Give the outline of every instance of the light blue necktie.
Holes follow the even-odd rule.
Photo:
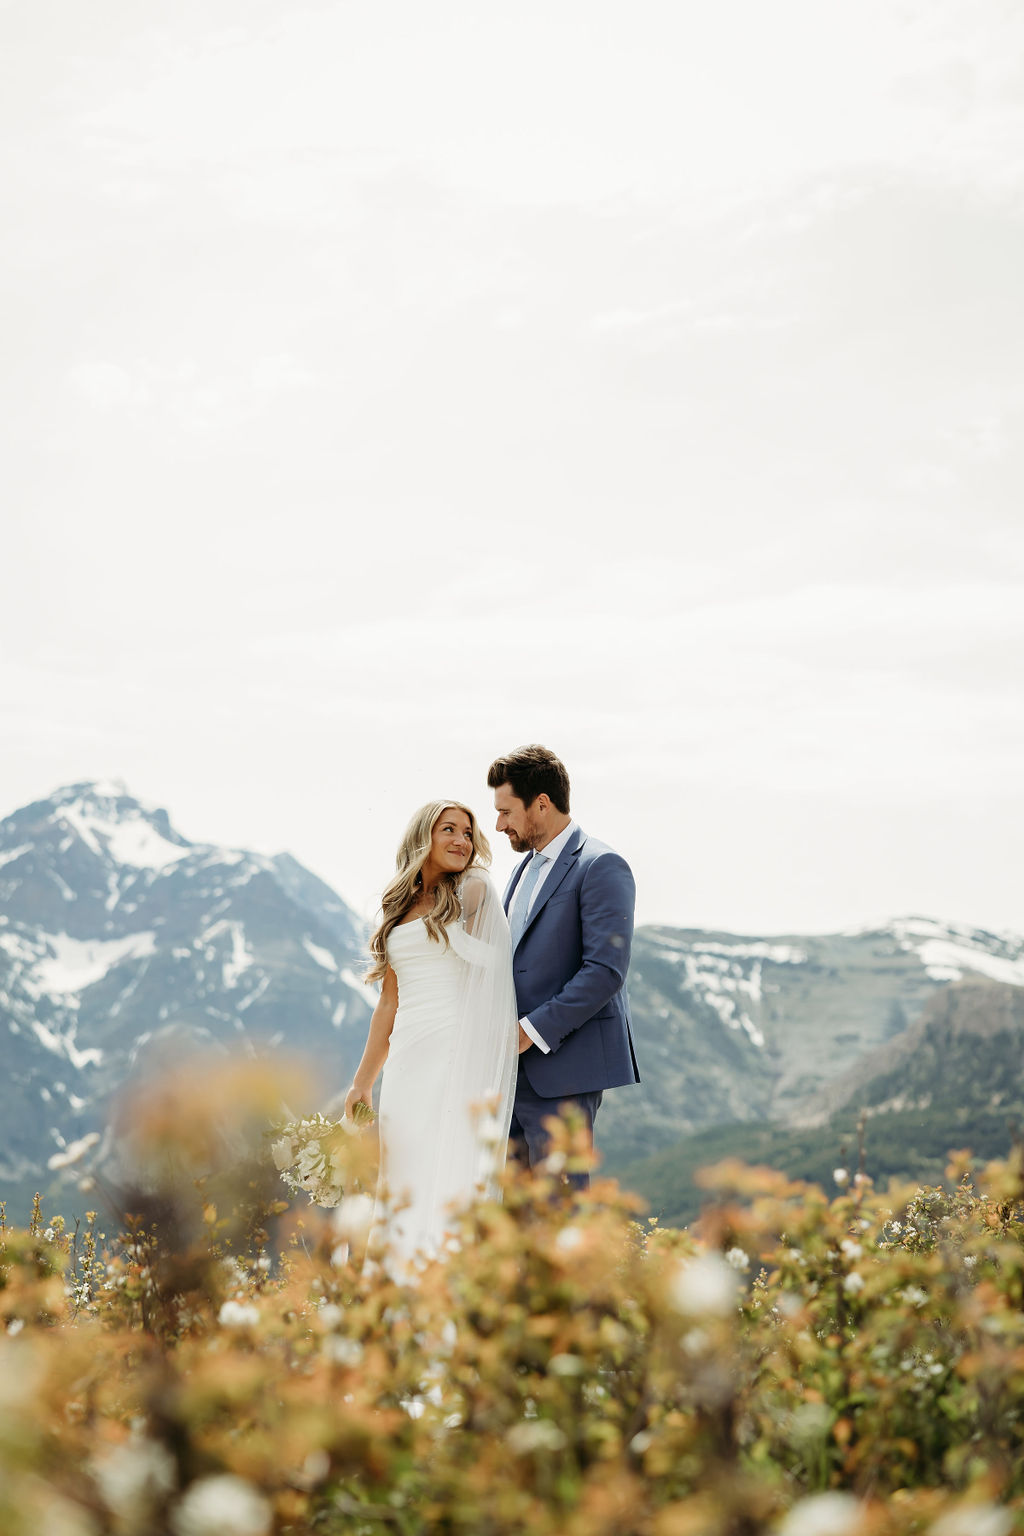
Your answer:
[[[515,895],[515,904],[513,908],[510,926],[513,951],[518,944],[528,919],[533,892],[542,869],[549,861],[546,855],[535,852],[525,873],[521,879]]]

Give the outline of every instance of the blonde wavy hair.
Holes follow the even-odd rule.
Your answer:
[[[381,903],[381,920],[369,942],[373,963],[365,978],[367,983],[382,980],[388,968],[387,938],[422,894],[422,868],[430,853],[433,830],[445,809],[453,809],[465,815],[471,827],[472,854],[465,870],[443,874],[437,884],[434,905],[423,918],[430,939],[448,946],[447,926],[462,916],[458,886],[467,871],[474,867],[486,868],[491,862],[490,846],[472,811],[458,800],[438,800],[425,805],[413,815],[396,854],[396,873],[384,890]]]

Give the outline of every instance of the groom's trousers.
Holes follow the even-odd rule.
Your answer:
[[[563,1105],[571,1105],[583,1114],[592,1140],[594,1120],[603,1097],[601,1090],[580,1094],[566,1094],[551,1098],[539,1096],[531,1086],[520,1059],[514,1105],[509,1137],[509,1158],[527,1167],[536,1167],[547,1155],[550,1148],[550,1138],[543,1122],[558,1113]],[[569,1184],[578,1189],[590,1188],[589,1173],[567,1174]]]

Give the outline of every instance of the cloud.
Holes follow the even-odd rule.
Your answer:
[[[75,364],[67,371],[66,380],[70,388],[96,409],[104,413],[145,406],[150,398],[149,389],[125,368],[117,364],[101,361],[92,361]]]
[[[296,358],[288,354],[260,357],[252,368],[252,381],[257,390],[271,393],[288,392],[309,388],[316,383],[316,375]]]

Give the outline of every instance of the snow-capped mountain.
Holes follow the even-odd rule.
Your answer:
[[[102,1128],[112,1095],[155,1054],[190,1043],[221,1050],[240,1043],[248,1050],[284,1049],[315,1060],[326,1097],[342,1086],[362,1048],[372,997],[358,976],[365,963],[363,924],[330,889],[288,855],[273,857],[191,842],[172,827],[164,811],[140,803],[119,783],[72,784],[0,821],[0,1037],[5,1039],[6,1069],[0,1087],[0,1180],[18,1185],[43,1179],[49,1158],[82,1135]]]

